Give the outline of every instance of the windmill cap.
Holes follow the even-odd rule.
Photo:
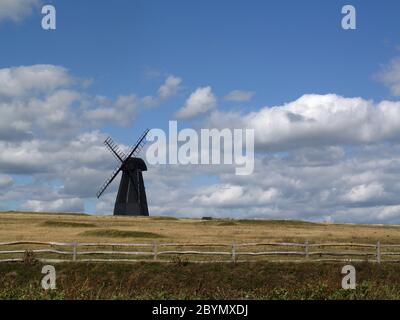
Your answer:
[[[128,159],[126,165],[127,163],[128,168],[132,170],[136,170],[147,171],[147,167],[146,164],[143,159],[139,158],[133,158],[133,157]]]

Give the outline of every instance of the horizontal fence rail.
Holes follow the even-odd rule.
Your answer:
[[[185,256],[185,262],[224,262],[265,261],[295,262],[318,261],[367,261],[380,263],[385,262],[400,262],[389,258],[400,257],[400,244],[383,244],[379,241],[375,244],[345,243],[324,243],[318,244],[306,242],[302,243],[272,242],[236,243],[164,243],[160,242],[144,243],[81,243],[75,242],[69,243],[33,241],[15,241],[0,243],[0,262],[19,262],[26,261],[27,257],[44,262],[132,262],[137,261],[182,262],[181,257]],[[208,260],[199,260],[197,257],[208,258]]]

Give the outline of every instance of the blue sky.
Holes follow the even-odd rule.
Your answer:
[[[12,65],[27,65],[44,63],[65,66],[75,75],[92,78],[94,82],[89,91],[96,94],[115,96],[133,91],[148,95],[160,84],[160,77],[149,78],[147,73],[175,74],[185,79],[186,88],[211,84],[217,93],[224,94],[236,88],[246,89],[257,93],[252,104],[257,107],[267,104],[273,105],[291,101],[306,93],[336,93],[347,96],[361,96],[374,99],[388,98],[387,89],[375,82],[372,77],[379,67],[398,53],[398,40],[400,36],[400,23],[398,17],[400,6],[399,1],[351,1],[357,10],[358,29],[354,31],[341,30],[341,8],[349,1],[217,1],[139,1],[119,0],[114,2],[84,0],[80,1],[49,1],[57,7],[57,31],[44,32],[40,27],[41,14],[37,12],[20,23],[6,22],[1,25],[0,33],[3,43],[1,54],[1,66],[6,67]]]
[[[319,1],[212,0],[193,1],[173,0],[61,1],[20,0],[33,9],[18,19],[13,19],[14,9],[10,10],[10,16],[0,20],[0,70],[23,66],[50,65],[64,68],[72,79],[90,79],[90,85],[84,88],[78,83],[67,88],[88,97],[104,96],[113,101],[122,96],[154,96],[167,77],[172,76],[183,80],[177,92],[151,108],[140,108],[127,126],[108,121],[76,131],[68,138],[72,142],[78,135],[96,130],[103,135],[110,134],[125,145],[130,145],[145,128],[167,128],[169,120],[174,120],[178,109],[185,105],[189,97],[198,88],[210,87],[217,100],[217,109],[222,120],[233,112],[246,116],[253,112],[263,116],[262,107],[285,107],[286,103],[294,102],[306,94],[317,94],[321,99],[328,94],[346,98],[361,97],[360,111],[372,99],[377,107],[382,100],[389,100],[397,104],[398,97],[389,88],[397,85],[396,66],[395,60],[400,56],[400,3],[396,1]],[[261,191],[275,190],[283,197],[279,201],[263,204],[270,209],[266,211],[245,205],[252,184],[227,178],[220,172],[203,172],[187,177],[187,181],[201,181],[190,185],[192,193],[183,195],[188,202],[185,213],[172,206],[165,211],[160,209],[166,205],[154,200],[154,211],[160,214],[176,214],[200,216],[209,210],[206,204],[214,198],[206,194],[219,183],[235,188],[242,187],[243,205],[221,203],[217,201],[215,208],[216,215],[227,216],[301,218],[314,220],[335,219],[342,221],[382,221],[373,214],[373,210],[397,211],[384,221],[396,222],[400,217],[400,207],[392,209],[397,203],[393,201],[397,188],[386,180],[387,172],[381,177],[347,185],[340,193],[335,185],[325,191],[338,198],[328,205],[306,197],[319,185],[313,185],[309,192],[296,194],[296,190],[289,186],[272,185],[258,186]],[[0,173],[12,180],[3,199],[3,209],[34,208],[54,208],[50,204],[64,198],[80,204],[76,208],[96,212],[96,200],[82,194],[58,194],[44,199],[37,195],[31,199],[26,199],[25,191],[40,179],[44,191],[64,187],[67,178],[55,172],[19,174],[0,160]],[[397,139],[397,123],[392,134],[382,134],[382,138],[371,138],[372,133],[356,141],[342,141],[339,133],[344,128],[334,128],[338,134],[321,142],[327,133],[314,132],[300,148],[277,150],[296,160],[303,147],[317,150],[322,154],[336,151],[331,148],[339,148],[345,152],[343,158],[331,164],[331,168],[362,160],[371,152],[368,148],[381,148]],[[57,31],[44,31],[41,27],[41,7],[45,4],[53,4],[57,10]],[[357,9],[357,30],[343,30],[341,26],[341,8],[348,3]],[[196,127],[205,122],[214,124],[218,116],[204,113],[203,117],[180,120],[181,127],[190,126]],[[269,151],[276,150],[275,142],[260,138],[259,148],[260,154],[268,150],[267,160],[283,155]],[[348,199],[365,191],[380,192],[386,196],[348,204]],[[253,93],[252,98],[239,101],[227,101],[224,97],[234,90]],[[299,200],[315,204],[314,208],[305,206],[296,214],[287,210],[289,206],[295,207]],[[278,137],[277,141],[283,146],[292,146],[297,141]],[[113,197],[112,193],[98,211],[110,209]],[[367,207],[370,213],[365,219],[356,211]],[[45,137],[43,141],[50,139],[47,132],[34,132],[35,137]],[[173,187],[187,189],[187,185],[178,179]],[[295,164],[290,162],[285,167],[275,168],[276,172],[283,172]],[[352,101],[337,99],[341,105],[352,106]],[[204,206],[203,211],[193,209],[197,201]],[[397,149],[391,145],[393,159],[397,161]],[[96,163],[79,167],[94,170]],[[382,81],[382,74],[389,74],[391,80]],[[302,105],[311,106],[314,102],[305,99]],[[260,169],[260,174],[271,171],[272,167]],[[303,175],[293,180],[312,179]],[[99,170],[112,169],[113,163]],[[320,217],[316,211],[326,211]],[[291,200],[283,205],[283,198]],[[296,106],[290,112],[297,112]],[[79,171],[75,164],[73,170]]]

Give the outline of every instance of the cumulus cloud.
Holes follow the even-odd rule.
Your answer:
[[[134,95],[130,95],[128,96],[119,96],[115,102],[107,103],[108,104],[97,108],[87,110],[84,114],[84,118],[91,122],[101,125],[103,123],[115,123],[122,126],[126,127],[132,124],[136,117],[140,106],[140,102],[138,98]]]
[[[361,185],[353,187],[344,197],[345,200],[356,203],[368,202],[368,201],[380,199],[386,195],[384,188],[381,184],[374,182],[368,185]]]
[[[138,113],[145,107],[143,99],[134,94],[118,96],[115,100],[100,96],[90,96],[83,91],[82,83],[86,82],[71,76],[67,69],[59,66],[47,65],[34,65],[0,69],[0,140],[11,141],[23,141],[33,139],[34,134],[50,134],[69,138],[82,129],[100,128],[105,124],[114,124],[126,127],[133,125]],[[155,103],[159,103],[175,95],[182,80],[172,76],[167,78],[164,84],[159,89],[159,98],[152,101]]]
[[[70,87],[76,84],[74,77],[70,76],[69,72],[63,67],[50,65],[32,65],[19,67],[0,69],[0,140],[17,142],[34,139],[34,135],[49,133],[53,135],[64,135],[68,132],[73,135],[75,131],[82,123],[75,107],[83,102],[83,95]]]
[[[324,95],[305,95],[296,100],[280,106],[268,107],[249,113],[213,112],[202,126],[213,128],[254,128],[256,132],[256,161],[254,174],[243,178],[235,175],[233,168],[220,166],[209,168],[201,167],[191,168],[180,166],[161,172],[156,168],[150,168],[150,178],[146,180],[149,185],[149,203],[156,214],[172,214],[184,217],[189,211],[191,216],[212,215],[220,217],[288,219],[306,219],[316,221],[400,223],[400,213],[397,195],[400,191],[400,147],[398,143],[400,124],[400,104],[396,101],[375,102],[359,98],[347,98],[332,94]],[[218,178],[218,183],[208,183],[201,187],[194,186],[189,183],[197,176],[204,177],[214,176]],[[162,193],[169,194],[166,198],[158,197]],[[153,173],[162,179],[154,177],[157,183],[153,183]],[[170,192],[172,184],[174,192]]]
[[[21,141],[33,139],[33,132],[40,133],[51,133],[54,135],[64,135],[69,132],[71,135],[76,128],[82,125],[82,121],[73,110],[74,103],[80,103],[81,95],[77,92],[66,90],[61,90],[42,97],[23,99],[14,99],[11,101],[0,102],[0,136],[1,140],[10,141]]]
[[[199,88],[194,92],[191,95],[186,102],[185,106],[178,110],[177,114],[176,114],[178,118],[182,119],[186,119],[193,118],[199,115],[207,112],[216,107],[217,100],[212,91],[212,88],[208,86],[208,87]]]
[[[398,101],[375,102],[359,98],[348,98],[329,93],[328,95],[305,95],[294,101],[245,113],[214,111],[201,120],[204,128],[254,128],[256,133],[256,160],[254,174],[243,177],[235,175],[235,166],[150,166],[149,171],[144,173],[151,214],[200,217],[205,215],[236,218],[301,219],[316,221],[400,223],[400,204],[398,197],[400,190],[400,106]],[[114,98],[89,95],[65,69],[54,66],[31,66],[17,71],[8,68],[3,81],[14,83],[9,91],[4,91],[0,96],[0,203],[21,203],[20,208],[33,211],[83,211],[87,202],[95,204],[98,214],[112,213],[118,183],[112,184],[100,201],[93,202],[98,188],[116,164],[111,154],[104,148],[103,141],[107,136],[103,129],[104,124],[129,125],[146,106],[142,97],[132,93]],[[208,112],[216,107],[216,99],[210,87],[197,89],[186,102],[184,116],[190,118]],[[176,95],[180,82],[171,78],[158,88],[153,96],[155,100]],[[41,75],[42,83],[32,84],[30,72]],[[129,146],[121,146],[124,150]]]
[[[142,99],[133,94],[118,97],[114,100],[107,97],[89,95],[85,92],[80,80],[72,76],[65,68],[49,65],[35,65],[11,68],[0,69],[0,82],[4,86],[0,90],[0,189],[0,202],[14,201],[21,204],[21,209],[33,211],[83,211],[85,200],[94,198],[98,188],[116,164],[102,143],[108,135],[100,131],[105,124],[115,124],[121,126],[131,125],[143,104]],[[158,91],[162,99],[168,99],[175,94],[174,88],[180,80],[170,78]],[[20,177],[17,184],[13,179],[14,175]],[[117,186],[112,186],[108,191],[115,192]],[[129,148],[122,145],[123,150]]]
[[[43,2],[40,0],[0,0],[0,22],[3,20],[11,20],[15,22],[19,21],[28,16],[32,13],[33,9],[38,7]]]
[[[383,144],[375,146],[359,146],[347,152],[345,148],[333,147],[298,149],[283,153],[262,155],[257,156],[254,175],[246,177],[235,176],[233,169],[219,166],[189,168],[185,166],[171,167],[166,170],[154,166],[145,176],[152,214],[202,217],[202,215],[211,215],[217,217],[280,219],[305,219],[315,221],[324,221],[374,223],[400,223],[400,215],[399,204],[397,195],[400,191],[400,185],[397,181],[400,177],[400,145],[387,146]],[[199,187],[190,183],[197,177],[208,177],[216,175],[219,181],[205,183]]]
[[[200,195],[196,195],[189,200],[194,204],[197,205],[207,206],[211,208],[220,208],[218,207],[228,208],[249,207],[269,205],[279,197],[279,191],[273,187],[266,190],[259,188],[255,188],[231,185],[223,185],[221,186],[215,186],[208,188],[205,190],[198,190]]]
[[[182,79],[178,77],[173,76],[169,76],[165,81],[165,82],[159,89],[158,93],[160,98],[163,100],[169,99],[170,97],[175,96],[178,92],[180,88],[181,82],[182,84]]]
[[[305,147],[366,144],[392,140],[400,137],[400,101],[383,101],[378,103],[360,98],[346,98],[334,94],[322,95],[309,94],[301,97],[297,100],[280,106],[265,107],[258,111],[245,114],[235,113],[215,112],[210,119],[210,126],[224,127],[242,127],[256,129],[256,141],[259,148],[277,151]]]
[[[40,212],[66,212],[75,213],[84,212],[84,203],[82,199],[76,198],[70,199],[60,199],[53,201],[48,201],[28,200],[23,206],[24,211]]]
[[[385,67],[384,68],[377,76],[377,78],[387,86],[390,88],[392,95],[396,96],[400,96],[400,58],[397,58],[392,60],[390,64]]]
[[[238,90],[234,90],[226,95],[224,99],[227,101],[240,102],[245,102],[249,101],[253,98],[255,94],[254,92]]]
[[[127,127],[132,125],[141,110],[146,107],[154,107],[158,106],[169,99],[175,96],[180,90],[182,79],[175,76],[168,76],[165,81],[158,90],[157,95],[153,96],[148,96],[141,98],[134,94],[128,95],[121,95],[114,101],[111,100],[103,96],[97,96],[91,103],[96,105],[96,107],[86,109],[83,114],[83,119],[97,126],[106,123],[110,124],[112,123],[123,127]]]
[[[71,170],[88,167],[96,168],[100,170],[111,167],[104,167],[104,163],[109,163],[111,156],[104,147],[103,142],[107,136],[97,131],[80,134],[70,140],[64,140],[36,139],[15,144],[15,143],[0,142],[0,169],[2,173],[13,174],[28,174],[49,173],[54,175],[67,174]]]
[[[142,99],[143,102],[145,106],[152,107],[157,106],[163,102],[177,95],[181,88],[182,80],[181,78],[171,75],[166,78],[165,82],[161,85],[156,96],[147,96]]]
[[[31,94],[44,93],[50,92],[60,87],[66,86],[72,82],[72,79],[65,68],[59,66],[49,65],[36,65],[32,66],[25,66],[0,69],[0,97],[7,98],[26,96]]]

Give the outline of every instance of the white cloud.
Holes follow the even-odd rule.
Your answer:
[[[176,114],[178,118],[182,119],[186,119],[193,118],[199,115],[207,112],[216,107],[216,102],[217,102],[216,98],[212,92],[211,87],[202,87],[204,88],[199,88],[193,93],[191,95],[186,102],[185,106],[180,109]]]
[[[400,145],[392,146],[379,145],[373,148],[367,147],[357,147],[347,154],[344,149],[340,150],[336,147],[293,150],[285,154],[270,154],[257,157],[254,175],[243,178],[234,175],[234,171],[215,166],[212,172],[202,167],[188,169],[182,166],[159,172],[159,168],[151,167],[150,176],[145,176],[149,193],[149,203],[154,206],[157,214],[170,214],[186,216],[190,211],[190,216],[211,215],[221,217],[279,219],[307,219],[321,222],[330,216],[333,221],[350,222],[380,222],[394,223],[400,221],[400,215],[390,216],[380,214],[399,204],[397,197],[400,187],[398,180],[400,176],[400,170],[396,169],[400,164]],[[218,176],[220,183],[199,187],[189,185],[194,176],[209,176],[210,174]],[[164,198],[158,195],[164,194],[169,195]],[[366,186],[360,188],[360,181]],[[153,175],[157,183],[153,184]],[[350,200],[345,196],[351,195]],[[163,179],[156,179],[162,175]]]
[[[381,221],[399,221],[400,217],[400,205],[397,205],[393,206],[387,206],[380,209],[377,215],[377,219],[378,219]]]
[[[283,105],[263,108],[250,113],[212,112],[203,127],[255,128],[257,141],[255,170],[253,176],[237,177],[233,166],[151,166],[144,174],[151,214],[200,217],[205,215],[240,218],[301,219],[320,221],[328,219],[338,222],[361,222],[400,223],[400,204],[398,197],[400,190],[400,143],[400,103],[395,101],[374,102],[359,98],[347,98],[332,95],[307,95]],[[32,75],[22,76],[26,71],[41,74],[43,68],[26,67],[23,73],[10,72],[9,80],[14,83],[10,90],[13,94],[0,95],[0,203],[20,203],[22,209],[37,211],[83,211],[86,201],[94,201],[97,189],[117,164],[103,145],[106,134],[101,131],[102,125],[112,123],[120,126],[132,121],[138,112],[145,110],[142,98],[134,93],[114,98],[88,95],[82,87],[71,89],[75,79],[64,69],[56,79],[65,79],[49,89],[50,77],[44,77],[41,84],[31,84]],[[217,101],[210,88],[200,88],[202,98],[197,99],[194,92],[186,106],[199,106],[185,112],[192,116],[200,114],[210,105],[215,106]],[[97,212],[112,214],[118,184],[117,180],[96,205]],[[177,91],[164,89],[160,86],[154,97],[174,95]],[[116,117],[117,110],[124,118]],[[63,70],[56,67],[47,70]]]
[[[372,200],[376,200],[381,199],[381,198],[386,196],[386,194],[384,188],[381,184],[377,183],[372,183],[368,185],[361,185],[353,187],[344,197],[344,199],[354,203],[358,203],[367,202]]]
[[[27,211],[38,212],[84,212],[84,203],[82,199],[76,198],[70,199],[60,199],[53,201],[47,201],[29,200],[23,205],[23,209]]]
[[[133,94],[119,97],[115,100],[99,96],[91,96],[83,91],[84,87],[79,87],[79,83],[65,68],[48,65],[36,65],[16,68],[0,69],[0,80],[4,85],[0,92],[0,189],[0,202],[15,201],[22,204],[20,208],[36,211],[83,211],[85,199],[94,198],[98,188],[116,164],[112,156],[103,145],[106,135],[98,130],[105,124],[130,125],[143,105],[140,98]],[[177,78],[169,78],[159,90],[160,98],[167,99],[175,94],[181,80]],[[22,176],[27,182],[13,183],[12,175]],[[78,83],[78,88],[72,91],[69,87]],[[109,189],[111,193],[116,191],[116,184]],[[123,150],[128,147],[122,145]]]
[[[93,101],[89,101],[89,105],[94,105],[94,107],[89,107],[84,111],[83,118],[97,127],[103,124],[114,124],[125,127],[131,126],[134,122],[139,112],[145,107],[155,107],[173,97],[179,92],[182,81],[181,78],[173,76],[168,76],[165,81],[158,90],[157,95],[153,96],[148,96],[141,98],[134,94],[128,95],[121,95],[114,101],[112,101],[106,97],[102,96],[96,96]]]
[[[289,150],[294,148],[324,146],[365,144],[396,139],[400,136],[400,102],[383,101],[378,103],[360,98],[345,98],[334,94],[322,95],[311,94],[303,96],[297,100],[284,105],[263,108],[259,111],[253,112],[247,114],[216,112],[211,116],[209,125],[213,127],[246,127],[256,129],[256,142],[259,147],[268,150]]]
[[[72,81],[72,79],[65,68],[59,66],[49,65],[35,65],[31,66],[25,66],[0,69],[0,98],[3,97],[9,98],[26,96],[30,94],[43,93],[49,93],[55,90],[55,89],[69,85]]]
[[[159,105],[165,101],[177,95],[181,88],[182,80],[181,78],[172,75],[167,77],[165,81],[161,86],[158,91],[157,96],[147,96],[142,99],[144,105],[150,107],[154,107]]]
[[[247,91],[235,90],[229,93],[225,96],[225,100],[229,101],[238,102],[245,102],[249,101],[254,97],[255,93],[253,92]]]
[[[206,206],[212,208],[225,207],[229,208],[233,207],[238,208],[236,207],[262,206],[270,204],[279,197],[280,193],[278,189],[272,188],[265,190],[259,188],[255,188],[230,185],[224,185],[220,186],[218,185],[205,189],[207,190],[198,190],[200,195],[196,195],[189,201],[196,205]]]
[[[0,0],[0,21],[8,19],[16,22],[21,20],[31,14],[34,8],[38,8],[42,1],[40,0]]]
[[[46,95],[42,94],[37,97],[17,97],[9,101],[0,101],[0,140],[11,141],[21,141],[33,139],[34,132],[38,134],[50,133],[54,136],[64,136],[68,133],[72,135],[75,133],[76,129],[82,126],[82,119],[79,118],[73,107],[76,103],[80,104],[81,100],[81,96],[78,92],[67,90],[57,90]]]
[[[390,223],[400,223],[400,214],[393,213],[394,207],[400,203],[397,196],[400,191],[400,145],[385,139],[393,135],[382,135],[375,141],[363,144],[361,140],[350,148],[346,147],[349,142],[343,139],[339,144],[331,145],[333,139],[321,140],[319,145],[312,147],[302,144],[291,146],[286,143],[284,152],[259,152],[265,150],[265,145],[259,145],[254,174],[247,177],[239,177],[234,175],[234,168],[227,166],[174,166],[164,170],[160,167],[151,167],[145,176],[149,202],[153,214],[200,217],[206,215],[221,217],[278,219],[306,219],[316,221],[324,221],[328,218],[337,222]],[[216,177],[218,183],[210,182],[201,187],[190,183],[197,177]],[[359,108],[355,108],[353,117],[357,117]],[[232,122],[231,126],[238,127],[236,122]],[[353,141],[350,135],[350,144]]]
[[[113,169],[110,167],[105,167],[103,163],[110,163],[109,161],[112,157],[103,145],[106,135],[95,131],[82,134],[78,136],[65,141],[58,139],[54,140],[49,139],[37,139],[15,143],[0,142],[0,172],[11,174],[35,174],[46,173],[54,175],[64,175],[75,169],[88,167],[95,168],[101,172],[102,169]]]
[[[134,95],[130,95],[128,96],[119,96],[115,102],[110,105],[104,106],[98,108],[92,109],[87,110],[84,115],[84,118],[90,121],[99,125],[103,123],[115,123],[119,125],[127,127],[133,123],[139,110],[140,102],[138,98]]]
[[[382,72],[377,75],[378,80],[379,80],[383,83],[390,88],[392,95],[396,96],[400,96],[400,58],[399,58],[392,60],[390,64],[383,69]]]
[[[178,77],[173,76],[169,76],[165,81],[165,82],[159,89],[158,93],[160,98],[163,100],[169,99],[170,97],[175,96],[178,92],[180,88],[181,82],[182,84],[182,79]]]
[[[106,97],[96,96],[91,96],[82,91],[85,87],[80,87],[81,81],[69,74],[68,70],[62,67],[50,65],[35,65],[28,66],[0,69],[0,140],[11,141],[21,141],[33,139],[34,134],[50,134],[66,138],[76,135],[76,131],[83,128],[87,130],[113,124],[126,127],[133,124],[139,112],[144,108],[143,99],[134,94],[122,95],[113,100]],[[164,84],[159,90],[159,96],[153,101],[155,105],[173,96],[179,89],[181,79],[172,76],[167,78]],[[76,85],[77,89],[71,89],[71,85]]]

